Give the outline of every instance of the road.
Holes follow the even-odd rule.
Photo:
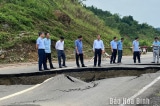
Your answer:
[[[23,73],[27,73],[38,72],[38,66],[36,62],[32,63],[27,63],[11,64],[10,65],[6,64],[8,65],[4,64],[0,65],[0,74],[12,74]],[[123,58],[122,63],[124,64],[110,64],[110,59],[108,58],[102,59],[102,67],[127,67],[125,66],[130,67],[134,67],[133,64],[134,66],[133,61],[133,56],[123,56]],[[149,64],[151,63],[153,59],[152,58],[152,53],[148,53],[147,55],[142,55],[141,58],[141,64]],[[70,68],[76,68],[76,66],[75,61],[67,61],[67,63],[66,63],[69,69]],[[86,61],[84,62],[86,66],[91,67],[93,66],[93,59],[92,61],[88,60],[84,60]],[[58,68],[58,66],[57,62],[54,62],[53,65],[58,69],[54,69],[57,70],[62,70]],[[137,65],[136,65],[136,67],[142,67]],[[50,70],[53,71],[54,71],[54,70]]]
[[[160,106],[160,97],[153,105],[151,99],[156,92],[158,96],[157,90],[159,93],[160,85],[160,70],[156,73],[152,73],[144,74],[140,77],[132,76],[112,78],[87,83],[75,78],[69,77],[73,80],[70,80],[65,76],[63,74],[49,79],[42,83],[37,85],[24,85],[0,86],[0,92],[4,92],[0,94],[0,106],[127,106],[135,106],[141,102],[142,106]],[[13,65],[9,67],[4,67],[0,69],[0,74],[24,73],[37,71],[37,64],[24,64],[20,66],[15,66]],[[132,56],[125,56],[123,62],[123,64],[119,65],[110,65],[108,61],[103,61],[103,67],[120,67],[124,66],[129,67],[144,67],[144,65],[134,65],[132,60]],[[151,53],[142,56],[142,64],[146,64],[152,62],[152,54]],[[68,62],[69,68],[75,68],[74,62]],[[87,66],[92,67],[92,62],[85,61]],[[26,68],[26,70],[23,69]],[[150,103],[150,105],[147,104]]]

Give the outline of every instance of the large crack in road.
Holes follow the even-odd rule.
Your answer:
[[[111,70],[103,68],[95,68],[95,72],[93,68],[92,67],[92,71],[90,68],[87,68],[80,71],[70,71],[58,72],[46,72],[38,74],[31,73],[27,74],[9,75],[0,75],[0,85],[20,85],[18,84],[25,85],[33,85],[41,83],[45,80],[49,78],[53,77],[60,74],[65,74],[67,77],[67,75],[72,76],[79,79],[84,81],[86,82],[90,82],[94,81],[108,78],[112,78],[128,76],[135,76],[139,77],[143,74],[150,73],[154,73],[158,71],[160,69],[155,68],[151,68],[147,69],[146,68],[140,69],[131,69],[133,68],[127,69],[120,69],[116,70],[113,69]],[[69,68],[68,70],[70,70]]]

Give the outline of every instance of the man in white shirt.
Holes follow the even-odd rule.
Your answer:
[[[56,47],[58,58],[59,68],[62,68],[62,66],[65,67],[67,67],[65,63],[66,58],[64,50],[64,37],[60,37],[60,40],[56,42],[55,49]],[[61,57],[63,60],[63,65],[61,65]]]
[[[102,36],[98,35],[96,41],[95,39],[93,45],[94,59],[94,67],[96,67],[97,63],[97,55],[98,57],[98,67],[101,67],[101,56],[104,51],[104,45],[102,39],[101,41],[101,37]]]

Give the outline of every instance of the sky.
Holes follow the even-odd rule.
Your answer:
[[[160,0],[87,0],[83,3],[87,5],[87,6],[91,6],[92,5],[103,10],[105,10],[109,11],[114,14],[114,13],[118,13],[121,17],[123,16],[127,16],[131,15],[136,20],[140,23],[146,23],[156,28],[159,27],[160,27]]]

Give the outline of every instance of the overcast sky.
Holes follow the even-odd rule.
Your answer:
[[[87,5],[87,6],[91,6],[92,5],[98,8],[109,11],[112,13],[117,13],[121,16],[126,16],[131,15],[136,20],[140,23],[147,23],[155,27],[160,27],[160,0],[85,0],[87,1],[83,3]]]

